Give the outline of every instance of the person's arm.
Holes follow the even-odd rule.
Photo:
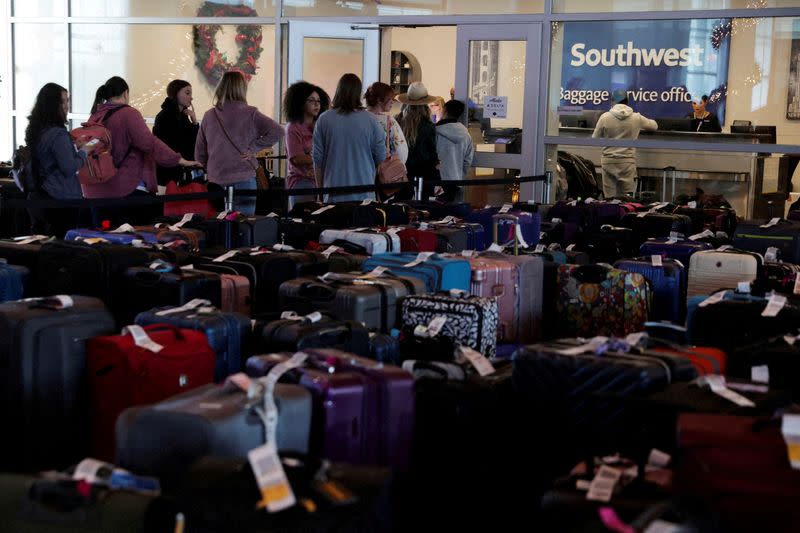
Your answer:
[[[195,159],[199,162],[205,167],[207,166],[208,160],[207,142],[204,125],[205,125],[205,120],[200,126],[196,140],[194,149]]]
[[[385,160],[387,156],[385,138],[385,133],[382,127],[376,121],[371,119],[372,132],[371,149],[373,160],[376,166]]]
[[[164,167],[176,167],[183,159],[181,155],[170,148],[162,141],[155,136],[147,127],[143,118],[139,112],[132,108],[128,108],[132,111],[123,110],[118,113],[127,113],[122,118],[126,121],[126,125],[128,129],[130,142],[132,147],[144,153],[151,155],[157,164]]]
[[[469,173],[474,157],[474,148],[472,142],[470,138],[469,142],[465,142],[466,148],[464,155],[463,177],[466,177]]]
[[[257,137],[254,143],[255,147],[259,149],[263,149],[271,147],[276,143],[284,136],[285,132],[282,126],[272,119],[260,112],[256,111],[254,118]]]
[[[303,136],[300,125],[292,123],[287,126],[286,133],[286,154],[289,161],[294,165],[303,166],[312,164],[313,160],[311,156],[305,152],[303,140]]]
[[[87,152],[83,150],[76,150],[69,135],[65,130],[63,134],[59,133],[54,141],[52,145],[52,151],[58,167],[65,177],[75,176],[85,163],[87,158]]]
[[[318,121],[314,130],[312,146],[312,158],[314,166],[315,177],[317,186],[319,187],[323,186],[324,171],[325,163],[325,124],[321,117]]]
[[[640,114],[640,125],[641,123],[640,129],[646,131],[655,131],[658,129],[658,125],[656,121],[648,118]]]
[[[601,138],[605,137],[604,120],[605,115],[601,115],[592,134],[592,138]]]
[[[395,150],[399,159],[405,164],[408,158],[409,150],[403,131],[398,122],[391,116],[391,134],[393,137]]]

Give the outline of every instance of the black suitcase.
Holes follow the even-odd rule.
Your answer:
[[[296,266],[296,273],[297,277],[306,276],[319,276],[329,272],[329,262],[327,258],[320,253],[311,251],[283,249],[281,250],[272,250],[273,253],[287,257],[293,260]]]
[[[114,320],[100,300],[81,296],[71,296],[73,306],[62,309],[46,307],[47,301],[20,301],[0,304],[0,390],[4,391],[0,409],[5,428],[1,448],[0,469],[16,471],[64,467],[85,457],[88,450],[88,404],[85,369],[85,341],[93,337],[112,334],[116,331]]]
[[[333,227],[314,222],[306,222],[299,218],[289,218],[279,220],[279,233],[278,240],[283,244],[289,245],[297,249],[303,249],[307,248],[310,242],[318,242],[321,234],[324,230]]]
[[[279,319],[267,322],[261,330],[260,341],[260,349],[261,353],[302,351],[307,348],[333,348],[352,353],[367,358],[370,354],[370,343],[368,330],[360,322],[338,320],[327,314],[321,314],[321,319],[315,323],[306,318],[292,319]]]
[[[766,367],[766,374],[770,388],[781,389],[790,391],[795,402],[800,401],[800,345],[790,344],[781,336],[766,341],[740,347],[730,352],[728,356],[728,365],[726,375],[741,379],[753,379],[754,367]],[[792,330],[797,333],[797,324]]]
[[[576,245],[577,251],[585,251],[593,263],[612,263],[623,258],[637,256],[640,244],[635,237],[634,231],[629,228],[608,226],[602,226],[601,228],[588,230],[584,235],[583,243]]]
[[[120,291],[121,298],[119,308],[114,312],[123,324],[131,324],[138,313],[157,307],[180,306],[194,299],[210,300],[212,306],[221,308],[221,283],[219,274],[197,270],[184,270],[153,265],[156,269],[145,267],[132,267],[125,272]]]
[[[688,216],[656,212],[649,212],[645,213],[628,213],[622,220],[621,225],[633,229],[635,245],[637,247],[650,238],[659,238],[670,237],[672,233],[677,233],[687,237],[693,234],[692,229],[692,221]]]
[[[220,244],[227,249],[232,249],[243,247],[271,246],[278,243],[279,231],[279,224],[278,217],[262,216],[252,216],[246,217],[242,216],[234,220],[223,220],[219,222],[219,234],[221,238]]]

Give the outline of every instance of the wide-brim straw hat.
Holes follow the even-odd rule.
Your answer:
[[[401,103],[407,105],[427,105],[436,101],[436,97],[429,95],[428,90],[422,82],[414,82],[410,84],[407,92],[397,96],[397,100]]]

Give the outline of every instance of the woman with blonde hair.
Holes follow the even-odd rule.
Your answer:
[[[409,154],[406,162],[407,174],[410,179],[421,177],[425,180],[439,180],[437,147],[436,142],[436,130],[431,118],[429,104],[435,101],[435,97],[429,95],[426,87],[420,82],[414,82],[409,87],[408,92],[398,96],[398,100],[403,104],[400,112],[396,118],[402,129],[409,148]]]
[[[209,182],[224,187],[231,186],[239,190],[257,190],[256,172],[259,164],[254,155],[259,151],[272,146],[283,136],[284,130],[279,124],[259,111],[256,107],[248,105],[246,100],[247,82],[243,74],[237,71],[229,71],[224,74],[215,91],[212,108],[204,114],[195,146],[195,158],[204,165]],[[246,215],[255,214],[256,198],[252,196],[235,198],[234,209]]]
[[[440,96],[435,96],[434,101],[429,104],[430,111],[431,115],[431,119],[434,124],[439,122],[443,118],[444,114],[444,110],[445,102],[444,98]]]

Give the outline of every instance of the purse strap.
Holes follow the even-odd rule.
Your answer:
[[[392,126],[391,123],[391,118],[388,114],[386,117],[387,121],[386,136],[386,144],[387,158],[390,157],[390,143]]]
[[[214,108],[214,114],[224,134],[229,142],[240,155],[245,155],[245,153],[238,147],[229,134],[220,117],[218,113],[218,109]],[[252,167],[254,171],[258,171],[258,165],[253,165],[252,161],[248,157],[246,160],[251,167]]]

